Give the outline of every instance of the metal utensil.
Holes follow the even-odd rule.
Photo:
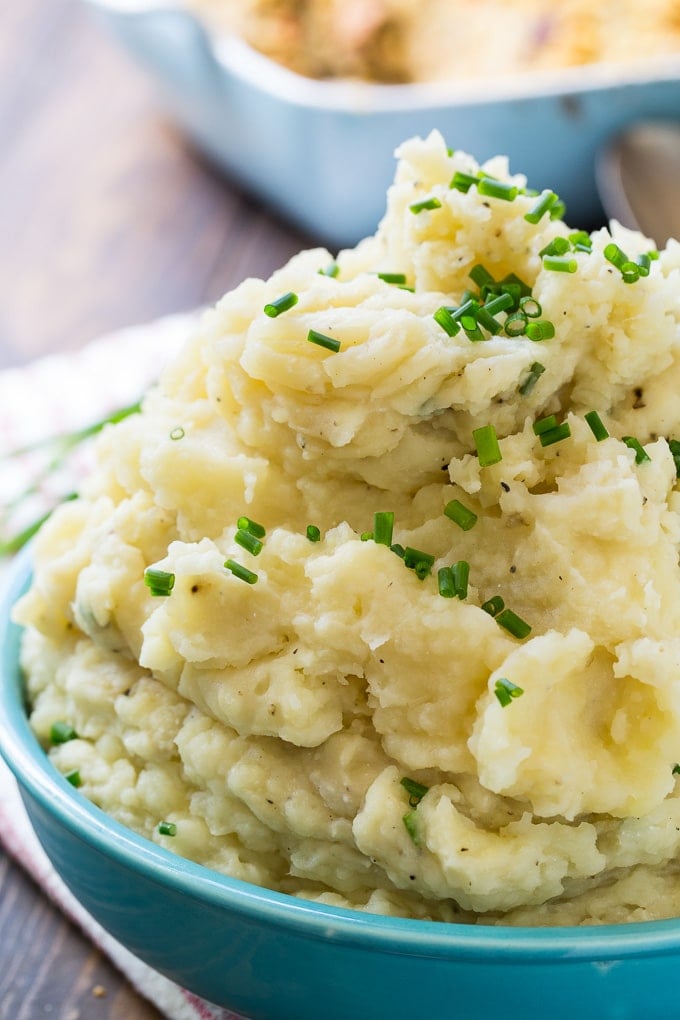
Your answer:
[[[649,121],[636,124],[614,137],[601,149],[596,162],[596,180],[605,214],[627,227],[638,230],[655,241],[658,247],[664,247],[670,237],[680,238],[680,121]]]

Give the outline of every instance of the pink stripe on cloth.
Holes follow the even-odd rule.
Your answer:
[[[0,372],[0,456],[18,447],[67,431],[85,426],[120,407],[135,401],[155,379],[166,358],[176,352],[198,319],[198,313],[188,313],[104,337],[77,353],[53,355],[22,368]],[[13,776],[0,759],[0,840],[6,851],[27,871],[56,905],[99,947],[138,991],[169,1020],[245,1020],[236,1014],[207,1002],[153,970],[111,937],[82,907],[55,872],[32,829]],[[4,504],[26,486],[30,459],[0,461],[0,493]],[[87,458],[73,458],[61,483],[75,489],[87,465]],[[0,589],[4,582],[5,569],[0,561]]]

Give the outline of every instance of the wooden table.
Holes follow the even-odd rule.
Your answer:
[[[58,350],[76,349],[102,333],[212,301],[249,275],[266,276],[309,241],[275,218],[204,163],[163,119],[153,84],[106,35],[79,0],[1,0],[0,19],[0,369]],[[152,1020],[160,1017],[0,851],[0,1020]]]

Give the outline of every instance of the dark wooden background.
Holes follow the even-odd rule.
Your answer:
[[[81,0],[0,0],[0,370],[57,350],[76,349],[102,333],[210,302],[249,275],[265,276],[310,241],[279,221],[202,161],[163,118],[154,86],[104,32]],[[138,996],[103,957],[57,912],[26,877],[0,850],[0,1020],[158,1020],[159,1014]]]

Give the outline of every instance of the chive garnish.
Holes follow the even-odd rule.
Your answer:
[[[321,538],[321,533],[319,528],[312,524],[308,524],[306,530],[306,535],[307,539],[311,542],[319,542]]]
[[[447,503],[444,509],[444,514],[463,530],[468,531],[474,526],[478,519],[477,515],[458,500],[454,499]]]
[[[256,557],[261,552],[263,545],[261,540],[247,530],[238,529],[235,534],[235,539],[236,543]]]
[[[515,303],[512,295],[506,291],[490,299],[492,300],[486,300],[483,306],[487,314],[494,316],[500,312],[505,311],[512,307]]]
[[[252,535],[260,539],[264,538],[266,531],[264,527],[259,523],[254,521],[246,516],[240,516],[237,522],[238,529],[249,532]]]
[[[293,292],[287,292],[264,306],[264,313],[270,317],[274,318],[293,307],[298,303],[298,296]]]
[[[415,809],[403,815],[403,823],[413,843],[417,846],[421,846],[421,840],[418,831],[418,827],[416,811]]]
[[[592,253],[592,237],[584,230],[578,230],[569,234],[569,240],[574,250],[581,251],[588,253]]]
[[[439,569],[437,575],[439,593],[442,597],[449,598],[455,598],[456,592],[453,575],[451,567],[444,566]]]
[[[81,778],[80,770],[76,768],[64,774],[64,778],[75,788],[80,788],[82,785],[82,776]]]
[[[230,571],[236,577],[251,585],[256,583],[258,579],[258,575],[232,559],[227,559],[224,563],[224,567]]]
[[[495,617],[496,622],[504,629],[514,636],[521,639],[529,635],[532,629],[530,625],[511,610],[507,608],[503,608]]]
[[[175,823],[165,821],[161,821],[158,826],[158,832],[162,835],[173,837],[175,836],[177,831],[177,827]]]
[[[62,720],[57,720],[51,725],[49,735],[50,742],[54,745],[62,744],[78,738],[77,732],[70,724]]]
[[[177,441],[185,437],[185,431],[183,427],[177,426],[170,432],[169,436],[172,441]]]
[[[529,373],[519,387],[519,393],[523,396],[530,394],[541,374],[545,371],[545,367],[540,362],[533,362],[529,369]]]
[[[434,196],[427,199],[413,203],[409,207],[410,211],[415,214],[422,212],[420,211],[432,210],[440,208],[442,204],[440,200]]]
[[[460,331],[460,324],[454,318],[449,308],[444,305],[435,311],[433,315],[434,320],[438,323],[450,337],[456,336]]]
[[[453,564],[451,568],[455,594],[459,599],[463,600],[467,598],[469,574],[470,566],[468,562],[464,560],[460,560]]]
[[[506,678],[500,678],[495,682],[494,692],[498,700],[502,707],[506,707],[515,699],[521,696],[524,692],[522,688],[516,685]]]
[[[422,580],[431,573],[435,557],[430,554],[412,547],[408,546],[404,548],[404,563],[409,569],[413,569],[419,579]]]
[[[680,763],[675,763],[672,769],[672,774],[676,775],[680,774]]]
[[[501,461],[502,456],[494,426],[489,424],[473,430],[472,435],[477,451],[480,467],[492,465]]]
[[[566,212],[566,205],[564,201],[559,198],[553,205],[550,210],[550,220],[562,220]]]
[[[531,295],[524,295],[519,302],[519,308],[529,319],[539,319],[542,313],[542,305]]]
[[[407,777],[403,777],[400,782],[409,795],[409,805],[415,808],[419,803],[428,791],[428,787],[414,780]]]
[[[539,439],[542,447],[548,447],[557,443],[571,436],[571,431],[568,422],[564,422],[554,427],[543,431],[539,435]]]
[[[610,436],[597,411],[592,410],[584,415],[585,420],[589,426],[595,438],[599,443]]]
[[[570,243],[565,237],[557,237],[553,239],[543,248],[538,253],[541,258],[566,255],[570,248]]]
[[[333,261],[324,268],[320,268],[317,274],[326,276],[331,278],[335,278],[339,275],[340,269],[339,265],[334,261]]]
[[[476,316],[472,314],[465,314],[460,317],[460,323],[466,335],[470,341],[482,341],[486,338],[481,330],[480,330]]]
[[[378,544],[382,544],[390,547],[392,544],[394,517],[394,512],[378,512],[374,514],[374,541]]]
[[[144,573],[144,582],[149,589],[151,595],[164,597],[169,596],[173,589],[175,581],[175,573],[152,568],[147,568]]]
[[[379,272],[375,275],[384,282],[391,284],[402,285],[406,284],[406,276],[404,273],[388,272]]]
[[[578,263],[576,259],[567,256],[555,255],[546,255],[543,259],[542,264],[544,269],[557,272],[572,273],[576,272],[578,268]]]
[[[533,432],[538,436],[545,432],[555,428],[559,425],[555,414],[551,414],[533,423]]]
[[[525,331],[526,336],[532,341],[537,342],[548,339],[552,339],[555,335],[555,328],[552,322],[544,320],[528,322]]]
[[[471,270],[468,275],[480,289],[486,285],[491,285],[495,283],[494,277],[489,272],[482,264],[477,264]]]
[[[517,186],[488,177],[482,175],[477,184],[477,189],[479,194],[487,197],[492,197],[508,201],[513,201],[519,193]]]
[[[506,317],[504,325],[504,330],[506,335],[513,338],[525,334],[528,323],[527,315],[522,311],[516,311]]]
[[[482,603],[481,608],[483,610],[494,618],[504,609],[505,605],[503,598],[499,595],[495,595]]]
[[[465,173],[460,171],[456,171],[450,183],[449,187],[460,191],[464,193],[468,192],[471,186],[477,185],[479,180],[478,176]]]
[[[524,219],[533,225],[538,224],[542,217],[548,213],[559,197],[552,191],[547,189],[542,192],[537,201],[528,212],[524,215]]]
[[[635,451],[635,463],[640,464],[646,461],[651,461],[651,459],[640,443],[639,440],[631,436],[623,436],[622,439],[626,446]]]
[[[491,335],[496,335],[501,332],[502,328],[501,324],[496,320],[484,305],[478,307],[476,314],[477,322],[483,326]]]
[[[307,340],[316,345],[331,351],[336,352],[340,350],[341,344],[339,340],[328,336],[313,329],[310,329],[308,333]]]
[[[397,555],[401,558],[404,559],[405,554],[405,550],[403,546],[398,543],[395,543],[390,546],[391,551]]]
[[[676,470],[676,477],[680,478],[680,441],[673,439],[668,440],[669,449],[673,458]]]

